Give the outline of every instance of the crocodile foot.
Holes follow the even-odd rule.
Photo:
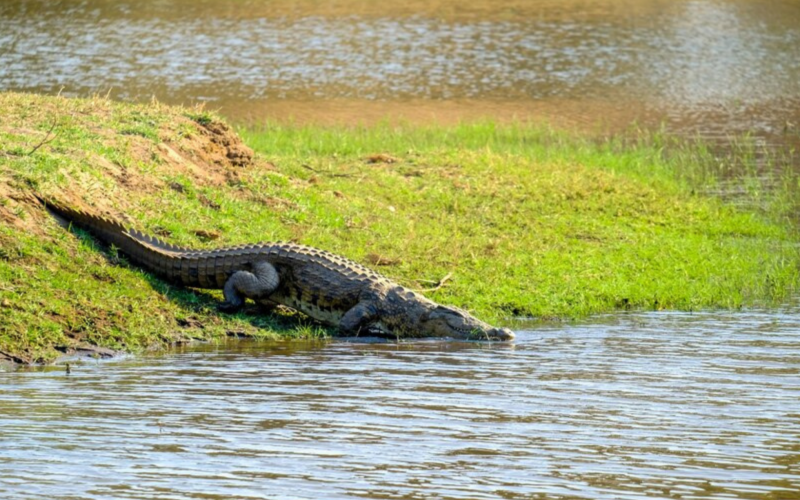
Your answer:
[[[244,304],[236,304],[226,301],[217,304],[217,311],[224,313],[235,313],[241,310]]]

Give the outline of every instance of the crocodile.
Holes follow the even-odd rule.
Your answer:
[[[494,327],[478,319],[460,308],[438,304],[419,293],[395,283],[386,277],[358,263],[324,250],[289,242],[272,242],[205,250],[178,247],[126,226],[115,220],[70,207],[59,202],[37,197],[51,212],[87,230],[102,242],[117,249],[136,265],[156,274],[172,284],[205,289],[222,289],[224,300],[218,307],[222,312],[236,312],[249,299],[269,307],[282,305],[301,312],[323,324],[337,328],[343,336],[357,336],[361,333],[390,335],[398,337],[450,337],[463,339],[508,341],[515,337],[511,329]]]

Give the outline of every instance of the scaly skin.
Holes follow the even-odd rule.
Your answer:
[[[361,332],[377,332],[407,337],[435,336],[489,340],[511,340],[515,336],[508,328],[494,328],[459,308],[439,305],[420,294],[396,284],[385,277],[359,264],[326,251],[291,243],[266,243],[209,250],[194,250],[174,246],[113,221],[40,198],[45,205],[55,213],[87,229],[105,243],[116,247],[133,262],[173,283],[191,287],[223,290],[225,302],[219,307],[226,311],[235,311],[243,305],[246,298],[268,305],[283,305],[299,311],[325,324],[336,327],[345,335],[357,335]]]

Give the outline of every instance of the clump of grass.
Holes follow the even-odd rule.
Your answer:
[[[49,360],[60,350],[84,343],[134,351],[194,339],[221,338],[229,334],[268,337],[318,337],[331,333],[295,315],[266,315],[257,310],[235,315],[218,315],[214,309],[219,293],[187,290],[164,283],[99,247],[85,233],[67,234],[25,194],[34,191],[119,217],[146,231],[183,246],[204,247],[287,239],[327,249],[364,263],[412,288],[429,289],[433,299],[467,308],[486,320],[501,323],[514,317],[577,318],[595,313],[632,308],[678,309],[735,308],[781,302],[798,287],[797,234],[774,203],[740,204],[705,194],[710,181],[697,174],[702,162],[687,162],[690,153],[667,153],[657,137],[630,143],[614,139],[598,141],[528,124],[474,123],[448,127],[330,127],[267,125],[240,131],[246,142],[259,153],[257,160],[244,168],[225,163],[225,155],[209,157],[223,141],[215,141],[207,128],[219,119],[210,113],[158,105],[123,105],[102,99],[78,100],[0,93],[0,109],[6,118],[0,131],[0,351],[25,360]],[[59,119],[53,139],[32,154],[26,154],[52,126],[54,116]]]
[[[218,119],[214,114],[208,111],[200,109],[201,110],[197,110],[187,111],[185,115],[198,124],[206,126],[212,123]]]

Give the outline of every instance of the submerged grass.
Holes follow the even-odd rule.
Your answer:
[[[134,226],[181,245],[205,247],[271,240],[291,240],[327,249],[368,265],[414,289],[438,288],[428,294],[435,300],[465,307],[489,321],[504,322],[514,317],[575,318],[594,313],[631,308],[679,309],[732,308],[781,302],[798,288],[798,237],[787,217],[786,203],[733,203],[705,194],[719,178],[707,169],[707,154],[698,146],[669,146],[656,136],[633,143],[617,140],[590,140],[538,125],[483,122],[445,127],[377,126],[365,128],[269,125],[240,131],[244,141],[258,153],[256,161],[240,168],[229,163],[231,137],[217,135],[219,119],[201,110],[116,104],[103,99],[77,100],[0,93],[0,109],[6,118],[0,129],[0,351],[23,361],[52,359],[55,353],[82,343],[134,350],[192,338],[218,338],[230,333],[265,336],[319,336],[327,331],[296,317],[248,313],[222,316],[212,309],[219,294],[185,290],[162,282],[98,247],[89,236],[64,232],[30,199],[29,192],[48,194],[129,220]],[[30,153],[57,120],[53,138]],[[792,197],[772,195],[770,201]]]

